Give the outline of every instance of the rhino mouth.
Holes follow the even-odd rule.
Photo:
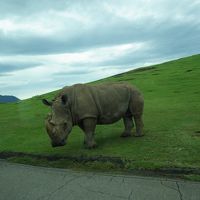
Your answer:
[[[62,141],[58,143],[59,142],[54,142],[50,143],[52,144],[52,147],[60,147],[65,145],[66,143],[67,142],[63,139]]]

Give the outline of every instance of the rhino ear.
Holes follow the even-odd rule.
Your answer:
[[[68,101],[68,99],[67,95],[63,95],[61,96],[62,104],[65,105],[66,105]]]
[[[42,99],[43,104],[47,105],[48,106],[52,106],[52,102],[49,101],[45,99]]]

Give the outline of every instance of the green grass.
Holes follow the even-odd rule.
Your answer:
[[[196,55],[189,57],[180,59],[138,70],[134,70],[126,73],[111,77],[92,83],[96,84],[100,82],[127,82],[135,85],[142,91],[145,100],[144,119],[144,130],[145,136],[141,138],[137,138],[133,137],[124,139],[119,137],[123,129],[122,121],[111,125],[98,126],[96,130],[96,140],[99,145],[97,149],[91,150],[84,149],[83,144],[83,133],[78,127],[74,127],[66,146],[59,148],[52,148],[48,137],[44,128],[44,119],[49,110],[40,102],[43,97],[51,99],[58,92],[53,92],[16,103],[6,104],[0,104],[0,152],[6,151],[30,153],[48,155],[85,156],[89,157],[100,155],[105,156],[118,157],[129,160],[126,165],[126,169],[151,169],[176,167],[185,168],[195,168],[200,169],[200,67],[200,55]]]

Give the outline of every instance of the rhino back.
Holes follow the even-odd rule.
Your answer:
[[[120,119],[126,112],[127,111],[130,100],[131,93],[131,89],[127,85],[121,84],[103,84],[94,86],[86,85],[82,84],[84,85],[77,85],[74,87],[75,95],[75,99],[74,104],[76,115],[79,119],[79,120],[90,117],[97,118],[100,125],[101,124],[112,123]]]

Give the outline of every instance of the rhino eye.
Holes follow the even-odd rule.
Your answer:
[[[67,127],[67,123],[65,121],[64,125],[64,129],[68,128]]]

